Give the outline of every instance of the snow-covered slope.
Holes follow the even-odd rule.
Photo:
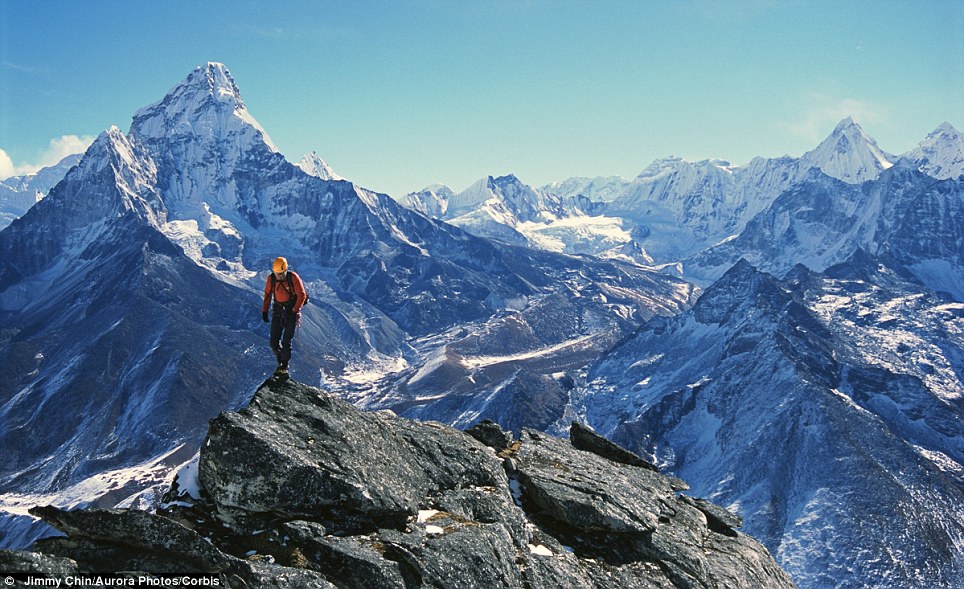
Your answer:
[[[746,530],[760,538],[802,588],[847,587],[958,587],[964,579],[964,380],[964,306],[945,300],[860,251],[822,276],[800,267],[783,283],[742,261],[705,292],[692,310],[671,319],[656,319],[593,366],[573,395],[575,411],[597,430],[647,455],[690,482],[695,492],[744,515]]]
[[[440,184],[432,184],[417,192],[410,193],[398,200],[401,204],[426,216],[431,218],[442,219],[446,218],[449,202],[457,195],[450,187]]]
[[[608,177],[573,177],[544,186],[542,190],[554,194],[567,197],[582,195],[594,202],[610,202],[632,190],[633,182],[620,176],[610,176]]]
[[[913,149],[902,156],[916,163],[923,172],[938,179],[957,179],[964,175],[964,139],[959,132],[948,122],[944,122]]]
[[[8,178],[0,182],[0,231],[21,216],[52,189],[81,158],[81,154],[74,154],[66,157],[55,165],[43,168],[36,173]]]
[[[693,163],[677,158],[656,161],[636,178],[633,189],[614,199],[606,208],[609,214],[630,218],[649,231],[642,244],[658,262],[673,262],[704,249],[739,233],[750,219],[763,210],[780,194],[804,178],[815,168],[830,176],[852,184],[875,178],[890,164],[891,156],[884,154],[852,119],[845,119],[836,127],[831,135],[818,146],[798,159],[787,157],[770,159],[758,158],[743,166],[734,166],[725,161],[709,160]]]
[[[476,235],[488,237],[508,243],[533,247],[549,251],[623,258],[630,261],[647,263],[651,261],[635,240],[631,225],[622,219],[598,214],[593,203],[584,197],[560,198],[551,192],[535,189],[523,183],[514,175],[499,177],[485,177],[458,194],[445,185],[433,185],[400,199],[403,205],[429,216],[446,221]]]
[[[801,158],[801,171],[805,173],[812,168],[820,169],[824,174],[851,184],[857,184],[877,178],[882,171],[890,167],[896,159],[893,155],[883,152],[877,145],[876,141],[867,134],[852,118],[848,117],[840,122],[828,138]]]
[[[315,176],[324,180],[344,180],[344,178],[338,176],[330,166],[318,156],[316,152],[312,151],[304,156],[296,165],[306,173],[310,175]]]

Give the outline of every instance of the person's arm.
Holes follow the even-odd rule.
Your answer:
[[[269,275],[266,280],[266,284],[264,290],[264,296],[262,308],[262,314],[267,313],[269,309],[272,295],[272,284],[271,275]]]
[[[292,272],[293,284],[296,296],[296,301],[293,310],[295,313],[299,313],[301,309],[307,301],[307,295],[306,290],[302,281],[297,273]]]

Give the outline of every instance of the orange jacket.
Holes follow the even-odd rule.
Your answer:
[[[264,299],[262,309],[263,313],[267,312],[269,308],[272,296],[277,303],[284,303],[289,301],[295,299],[293,310],[295,313],[299,312],[307,299],[307,294],[302,281],[298,275],[292,271],[288,271],[292,279],[292,284],[294,292],[289,292],[289,287],[287,276],[279,280],[273,278],[273,274],[269,274],[267,278],[264,290]],[[274,280],[274,289],[272,289],[272,281]]]

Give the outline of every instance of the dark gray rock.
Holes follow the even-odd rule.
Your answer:
[[[206,572],[224,571],[231,562],[230,558],[201,537],[198,533],[172,520],[146,512],[133,510],[82,510],[66,511],[52,506],[32,508],[29,513],[38,517],[74,538],[81,538],[114,544],[120,544],[154,554],[161,553],[168,554],[182,566],[189,564]]]
[[[649,533],[656,529],[660,517],[670,517],[674,514],[675,494],[668,479],[646,469],[613,462],[599,456],[578,451],[564,441],[532,430],[523,430],[522,445],[517,457],[518,476],[524,487],[524,500],[528,510],[549,521],[577,530],[599,533]]]
[[[175,506],[157,515],[131,510],[64,511],[39,507],[32,512],[69,535],[39,541],[35,547],[46,555],[74,559],[42,561],[47,557],[16,555],[36,568],[75,566],[77,571],[214,572],[231,587],[336,587],[343,589],[433,588],[620,589],[794,587],[759,543],[731,529],[737,522],[723,510],[701,500],[677,496],[679,479],[577,449],[565,440],[527,430],[498,456],[467,433],[433,423],[418,423],[387,412],[365,413],[322,391],[297,382],[263,384],[247,409],[212,420],[209,436],[202,449],[198,472],[207,498],[188,508]]]
[[[703,499],[693,498],[682,494],[679,498],[680,501],[698,509],[706,516],[709,525],[722,533],[726,533],[726,530],[731,530],[742,527],[744,521],[741,517]]]
[[[297,521],[284,524],[283,529],[290,543],[304,559],[304,567],[324,572],[339,580],[339,585],[347,589],[366,589],[370,587],[401,587],[406,585],[399,564],[385,557],[386,551],[385,544],[377,540],[377,536],[341,537],[330,536],[322,526],[314,522]]]
[[[602,436],[574,421],[570,428],[570,440],[573,446],[577,449],[593,453],[618,463],[641,467],[658,472],[658,468],[638,455],[619,446]]]
[[[580,559],[569,554],[546,557],[532,558],[525,571],[526,577],[532,587],[540,587],[566,589],[623,589],[627,588],[640,589],[678,589],[657,563],[640,562],[617,566],[610,565],[604,561]]]
[[[20,573],[31,573],[51,575],[70,575],[78,573],[77,563],[71,559],[34,552],[0,550],[0,572],[13,574]]]
[[[507,479],[500,462],[492,453],[465,433],[440,424],[424,424],[382,413],[363,413],[342,400],[314,388],[291,381],[281,384],[267,384],[261,387],[248,407],[237,413],[224,413],[213,421],[200,455],[199,478],[217,506],[253,512],[275,512],[315,521],[334,518],[353,522],[353,527],[398,526],[425,505],[425,498],[448,490],[477,487],[507,487]]]
[[[167,517],[136,510],[84,510],[66,511],[51,507],[33,508],[30,512],[69,534],[37,541],[36,547],[46,554],[12,553],[14,571],[33,572],[48,575],[83,574],[127,574],[134,572],[151,574],[190,573],[217,574],[225,586],[253,588],[334,588],[322,574],[310,570],[275,565],[270,557],[267,563],[244,559],[224,553],[196,532]],[[6,564],[0,555],[0,565]]]
[[[510,494],[495,488],[475,488],[447,492],[435,500],[434,507],[443,513],[465,521],[471,521],[487,524],[499,523],[506,526],[517,545],[524,546],[530,541],[531,531],[526,514],[516,506]]]
[[[622,566],[647,562],[657,565],[675,585],[689,587],[766,587],[793,586],[791,580],[775,563],[762,545],[726,526],[717,525],[717,508],[713,510],[714,524],[709,524],[706,512],[710,510],[690,499],[677,499],[671,479],[643,467],[632,466],[578,451],[562,440],[526,429],[516,461],[517,472],[522,488],[522,503],[538,524],[581,556]]]
[[[496,423],[490,420],[484,420],[476,424],[466,430],[467,433],[480,442],[500,452],[508,448],[512,441],[512,437],[511,433],[506,432]]]
[[[417,587],[451,587],[487,589],[493,587],[522,589],[524,585],[517,562],[528,557],[526,547],[515,544],[507,527],[501,523],[487,524],[467,520],[447,514],[440,514],[428,521],[429,527],[412,534],[395,533],[382,535],[386,546],[386,557],[398,561],[401,567],[408,570],[407,579],[418,581]]]
[[[332,584],[322,575],[313,571],[297,568],[279,566],[254,562],[242,562],[238,572],[228,579],[228,583],[232,588],[245,589],[257,588],[262,589],[339,589],[337,585]]]

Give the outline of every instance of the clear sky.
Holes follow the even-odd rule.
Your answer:
[[[840,119],[852,115],[886,152],[906,152],[945,120],[964,131],[964,1],[944,1],[642,1],[454,0],[265,2],[249,0],[193,1],[0,0],[0,175],[26,170],[80,147],[112,124],[126,131],[135,110],[157,100],[198,66],[213,60],[229,66],[249,110],[291,162],[313,149],[341,175],[366,187],[398,196],[439,181],[460,191],[482,176],[513,173],[535,187],[572,176],[637,175],[655,158],[676,155],[691,160],[719,157],[740,165],[755,156],[801,155],[829,134]]]

